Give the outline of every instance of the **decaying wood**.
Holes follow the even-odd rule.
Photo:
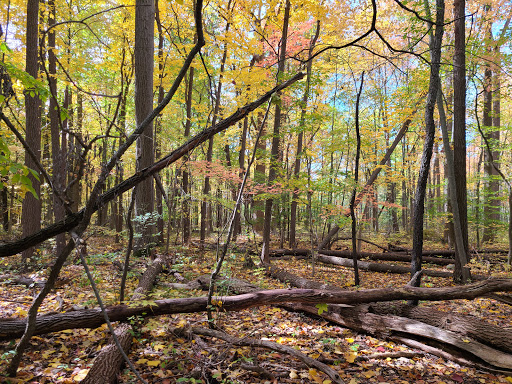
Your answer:
[[[358,267],[363,270],[373,271],[374,272],[387,273],[406,274],[411,272],[410,267],[395,265],[376,263],[372,263],[363,261],[359,261]],[[337,265],[351,268],[353,261],[350,259],[324,255],[317,255],[317,261],[328,264]],[[452,272],[427,269],[422,269],[423,273],[425,276],[451,278],[453,276]],[[486,276],[478,275],[472,275],[472,279],[477,280],[483,280],[487,278]]]
[[[96,358],[93,365],[86,376],[81,382],[83,384],[108,384],[116,382],[116,377],[124,360],[114,341],[110,339],[110,342],[104,347]],[[131,301],[142,300],[151,291],[157,276],[161,272],[165,259],[159,257],[152,262],[141,277],[138,286],[131,298]],[[126,354],[131,346],[131,341],[133,337],[134,331],[132,326],[128,324],[122,324],[116,328],[115,332],[124,350]]]
[[[318,316],[318,308],[306,303],[287,303],[280,306],[290,310],[299,310],[325,319],[348,328],[393,340],[397,336],[409,340],[416,340],[418,349],[424,344],[426,352],[432,352],[441,348],[444,352],[441,357],[449,357],[455,359],[460,359],[461,355],[485,369],[502,372],[512,372],[512,355],[510,354],[512,342],[512,331],[494,325],[472,316],[465,316],[439,312],[433,308],[411,307],[401,303],[373,303],[369,305],[358,305],[354,307],[335,305],[329,305],[327,310]],[[293,286],[308,287],[307,279],[296,276],[274,267],[271,271],[272,276]],[[318,283],[310,280],[311,287],[316,287]]]
[[[392,261],[411,262],[411,255],[406,253],[392,252],[379,253],[367,252],[358,252],[358,259],[366,258],[372,260],[381,260]],[[287,255],[303,257],[309,257],[312,252],[308,249],[279,249],[277,250],[271,251],[271,256],[275,257]],[[454,264],[454,259],[423,256],[422,260],[426,263],[441,265],[447,265]],[[352,256],[351,251],[322,249],[318,251],[318,254],[347,258]]]
[[[291,347],[267,340],[261,340],[250,338],[237,338],[220,331],[205,328],[193,327],[192,332],[199,335],[217,338],[225,341],[235,346],[245,346],[256,347],[274,350],[281,353],[289,355],[299,360],[308,366],[313,367],[323,372],[328,375],[332,382],[341,384],[344,383],[339,374],[327,365],[318,361]]]
[[[236,311],[252,307],[295,302],[315,304],[319,303],[338,304],[357,304],[384,301],[409,300],[429,300],[433,301],[442,300],[465,299],[469,300],[480,297],[492,292],[512,292],[512,279],[491,279],[463,286],[434,288],[424,288],[408,287],[373,289],[354,291],[339,290],[335,291],[328,291],[312,289],[282,289],[258,291],[235,296],[218,296],[215,301],[222,305],[217,310],[226,311]],[[144,301],[137,305],[133,302],[130,306],[125,304],[107,307],[106,311],[111,321],[122,321],[131,316],[157,316],[167,314],[202,312],[206,311],[207,303],[207,296],[199,297],[157,300],[153,302]],[[41,334],[75,328],[96,328],[104,323],[103,316],[98,308],[42,316],[38,316],[35,334]],[[0,340],[7,340],[19,337],[24,332],[25,324],[24,319],[0,319]]]

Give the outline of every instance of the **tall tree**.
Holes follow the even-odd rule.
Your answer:
[[[134,55],[135,77],[135,110],[137,126],[140,126],[153,110],[153,81],[154,59],[154,31],[155,11],[154,0],[136,0],[135,11],[135,44]],[[141,134],[137,139],[136,148],[137,170],[141,170],[154,163],[153,123],[149,123]],[[154,187],[153,178],[148,178],[138,186],[135,206],[136,214],[140,219],[142,215],[154,213]],[[153,242],[152,236],[154,231],[153,226],[143,221],[138,223],[138,232],[140,236],[136,244],[135,249],[141,249]]]
[[[456,189],[461,227],[464,245],[464,253],[468,255],[468,230],[467,207],[466,155],[466,88],[465,47],[465,0],[454,0],[453,19],[454,17],[454,40],[455,50],[453,60],[453,86],[454,90],[453,99],[453,149],[456,185]]]
[[[27,0],[26,27],[26,72],[34,78],[38,79],[38,60],[39,56],[38,51],[39,41],[38,37],[39,25],[39,0]],[[39,161],[41,155],[41,103],[38,95],[27,91],[25,95],[26,131],[26,141]],[[22,208],[22,224],[23,238],[39,230],[41,221],[41,200],[34,197],[31,193],[26,193],[23,201]],[[29,174],[33,187],[37,196],[40,196],[40,182],[36,178]],[[25,165],[33,170],[37,169],[36,165],[33,159],[26,152],[25,157]],[[22,252],[22,259],[25,260],[32,257],[34,249],[28,248]]]
[[[186,168],[183,172],[182,184],[183,190],[183,201],[182,210],[183,208],[182,216],[183,238],[183,243],[187,244],[190,240],[191,223],[190,216],[190,201],[189,197],[190,189],[190,175]],[[189,67],[189,75],[186,84],[186,117],[184,134],[185,138],[189,138],[191,129],[192,109],[193,88],[194,78],[194,67]],[[185,161],[188,161],[188,153],[185,157]],[[213,141],[213,138],[209,139]]]
[[[305,88],[301,103],[301,113],[299,125],[300,130],[298,134],[297,140],[296,157],[294,167],[294,178],[298,179],[300,172],[303,143],[303,138],[306,120],[307,104],[310,96],[312,71],[312,58],[313,50],[319,37],[320,27],[320,20],[318,20],[316,24],[316,31],[311,40],[308,52],[308,61],[306,65],[306,88]],[[290,222],[289,241],[290,247],[295,248],[297,244],[296,238],[297,211],[299,192],[299,188],[295,187],[293,191],[292,200],[290,208]]]
[[[280,94],[276,95],[277,99],[274,116],[274,127],[272,136],[271,159],[268,178],[268,184],[271,185],[277,177],[277,172],[279,167],[278,162],[280,142],[281,110],[281,105]],[[265,202],[265,215],[263,233],[263,239],[261,259],[264,264],[268,264],[270,260],[269,248],[270,246],[271,224],[273,200],[272,198],[268,198]],[[284,15],[278,66],[277,76],[278,80],[284,72],[285,68],[286,53],[288,34],[288,30],[290,15],[290,0],[286,0]]]
[[[416,286],[420,286],[420,277],[417,273],[421,270],[422,264],[423,236],[424,214],[424,206],[426,190],[426,186],[430,168],[430,163],[432,155],[435,135],[434,111],[440,84],[439,77],[441,54],[441,47],[444,30],[443,24],[444,20],[444,0],[436,0],[436,23],[435,34],[430,44],[431,59],[430,72],[429,87],[425,109],[425,128],[426,134],[414,200],[413,213],[413,241],[411,271],[413,278],[411,285]]]

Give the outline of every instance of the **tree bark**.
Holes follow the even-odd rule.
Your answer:
[[[39,0],[27,0],[27,7],[26,30],[26,72],[37,80],[38,76],[38,60],[39,56],[38,51],[39,15]],[[25,92],[26,141],[39,161],[41,157],[41,103],[38,95],[31,96],[29,92]],[[21,220],[22,230],[22,237],[28,236],[40,230],[41,226],[41,199],[34,197],[31,193],[27,193],[23,199]],[[28,174],[31,182],[37,196],[40,197],[40,181],[31,174]],[[29,247],[23,248],[22,257],[24,261],[32,257],[34,251],[33,246],[37,244],[31,244]],[[36,164],[29,154],[25,152],[25,165],[29,168],[36,170]]]
[[[413,214],[413,243],[411,269],[411,276],[417,276],[412,283],[413,286],[420,286],[420,275],[415,274],[422,269],[422,265],[423,232],[424,218],[424,207],[427,179],[429,174],[431,157],[433,150],[435,132],[434,111],[440,84],[439,75],[441,52],[441,47],[444,30],[442,23],[444,19],[444,0],[436,0],[436,25],[434,37],[430,43],[431,63],[429,88],[425,110],[425,140],[414,201]]]
[[[278,99],[276,103],[274,118],[274,126],[273,130],[269,173],[268,178],[268,185],[271,187],[278,175],[279,163],[280,130],[281,122],[281,96],[279,92],[276,96]],[[271,226],[272,214],[273,198],[268,198],[265,202],[265,217],[262,237],[262,247],[261,260],[265,265],[270,262],[269,254],[270,248]],[[276,76],[279,80],[284,73],[285,69],[286,54],[288,34],[288,28],[290,16],[290,0],[286,0],[284,13],[282,33],[278,68]]]
[[[114,341],[111,339],[107,345],[100,351],[86,377],[80,382],[83,384],[106,384],[115,383],[117,375],[124,360]],[[153,262],[146,270],[142,277],[140,278],[139,283],[130,301],[135,301],[143,299],[151,290],[158,275],[162,271],[162,266],[165,261],[161,258],[157,258]],[[129,351],[134,332],[133,326],[127,324],[122,324],[116,328],[115,333],[122,346],[125,353]]]
[[[135,42],[134,57],[135,79],[135,110],[137,127],[153,112],[153,83],[154,61],[154,33],[155,11],[154,0],[136,0],[135,11]],[[154,163],[153,123],[151,122],[144,129],[141,135],[137,138],[136,145],[137,173]],[[153,178],[148,178],[140,183],[136,196],[135,209],[135,216],[140,218],[144,215],[153,214],[154,208],[154,187]],[[136,224],[137,232],[141,235],[135,241],[135,251],[144,249],[154,242],[154,224],[145,220],[138,220]]]
[[[352,291],[329,291],[310,289],[283,289],[260,291],[234,296],[225,296],[219,297],[220,306],[218,310],[233,311],[264,305],[270,305],[294,302],[298,303],[359,304],[385,301],[406,300],[410,299],[435,301],[446,300],[465,299],[469,300],[487,295],[492,292],[512,292],[512,279],[489,279],[484,281],[462,286],[434,288],[423,288],[406,286],[399,288],[387,288]],[[111,321],[122,321],[131,316],[156,316],[168,314],[205,312],[207,308],[207,296],[188,298],[159,300],[139,305],[120,305],[107,307],[107,313]],[[103,324],[104,320],[100,309],[95,308],[56,314],[38,316],[34,335],[41,334],[75,328],[95,328]],[[0,324],[0,340],[11,340],[18,337],[23,333],[26,323],[25,319],[1,319]]]
[[[466,88],[465,45],[465,0],[454,0],[453,16],[454,22],[454,37],[455,51],[453,60],[454,64],[453,69],[453,144],[454,164],[458,205],[464,245],[463,253],[468,254],[468,233],[467,210],[466,158]]]

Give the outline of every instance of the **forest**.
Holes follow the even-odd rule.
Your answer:
[[[320,383],[432,383],[512,383],[512,114],[512,2],[505,0],[357,0],[346,2],[335,0],[134,0],[2,0],[0,12],[0,383]]]

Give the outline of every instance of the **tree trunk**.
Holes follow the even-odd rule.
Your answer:
[[[360,304],[384,301],[406,300],[410,299],[438,301],[440,300],[471,299],[484,296],[492,292],[503,292],[512,290],[512,281],[508,279],[489,279],[483,281],[463,286],[434,288],[422,288],[405,286],[400,288],[387,288],[352,291],[329,291],[309,289],[283,289],[260,291],[234,296],[222,296],[221,300],[222,310],[229,311],[236,311],[257,306],[279,304],[295,302],[299,303]],[[133,305],[119,305],[107,307],[106,311],[111,321],[122,321],[131,316],[156,316],[168,314],[205,312],[207,308],[207,296],[187,298],[158,300],[150,304],[137,306]],[[95,328],[105,323],[100,308],[94,308],[55,314],[38,316],[34,335],[76,328]],[[26,323],[26,319],[0,319],[0,340],[11,340],[18,337],[23,333]]]
[[[154,31],[155,11],[154,0],[136,0],[135,11],[135,43],[134,56],[135,78],[135,106],[136,122],[138,127],[153,111],[153,82],[154,60]],[[135,209],[135,215],[140,219],[135,224],[140,237],[136,239],[135,250],[142,250],[154,243],[154,225],[146,220],[142,219],[143,215],[152,215],[154,210],[154,187],[153,178],[149,178],[140,183],[136,196]],[[136,168],[138,172],[154,163],[153,123],[150,122],[136,141],[136,155],[137,163]]]
[[[190,200],[189,196],[190,190],[189,174],[185,167],[182,178],[183,195],[184,193],[182,204],[182,230],[183,228],[182,240],[184,244],[188,244],[190,240],[191,223],[190,218]],[[192,109],[193,88],[194,76],[194,68],[190,66],[189,75],[186,88],[186,117],[184,135],[186,139],[190,136],[191,129]],[[188,153],[186,153],[184,162],[187,162],[189,158]],[[209,139],[213,141],[213,138]]]
[[[299,125],[300,129],[297,139],[296,157],[294,167],[293,176],[295,180],[298,180],[300,173],[301,157],[302,159],[303,138],[305,127],[305,121],[308,101],[310,94],[311,79],[312,71],[312,64],[313,60],[311,58],[312,54],[320,33],[320,20],[317,21],[315,34],[311,40],[308,53],[308,59],[306,69],[306,87],[302,98],[301,107],[301,113]],[[297,244],[296,239],[297,211],[299,192],[299,187],[294,187],[290,209],[290,217],[289,246],[295,248]]]
[[[81,383],[86,384],[108,384],[117,382],[116,378],[119,372],[121,365],[124,361],[123,357],[112,338],[107,345],[102,349],[96,358],[93,365],[86,376]],[[144,299],[147,294],[151,291],[157,276],[162,271],[162,266],[165,261],[158,257],[146,270],[146,271],[140,279],[139,284],[130,300],[133,301]],[[133,326],[126,324],[122,324],[115,329],[116,335],[125,353],[129,351],[134,332]]]
[[[430,164],[433,149],[435,133],[434,111],[440,84],[439,75],[441,52],[441,47],[444,30],[443,26],[441,22],[444,18],[444,0],[436,0],[436,22],[435,35],[430,44],[431,60],[429,88],[425,110],[425,128],[426,132],[424,145],[414,202],[413,221],[413,243],[411,269],[411,276],[418,276],[411,282],[413,286],[420,286],[420,276],[416,274],[422,267],[423,230],[424,220],[424,207],[427,179],[429,174]]]
[[[455,32],[454,37],[455,51],[453,60],[454,64],[453,69],[453,143],[454,164],[456,184],[457,197],[464,247],[463,253],[468,254],[468,234],[467,211],[467,195],[466,172],[466,83],[465,74],[466,74],[465,61],[465,0],[454,0],[454,8],[453,15]]]
[[[268,185],[271,186],[277,177],[279,166],[278,162],[279,156],[281,116],[281,105],[280,94],[276,94],[277,99],[274,117],[274,127],[272,137],[272,142],[269,173],[268,178]],[[270,263],[269,252],[270,248],[271,228],[273,198],[268,198],[265,202],[265,217],[262,237],[262,246],[261,261],[265,264]],[[288,34],[288,27],[290,16],[290,0],[286,0],[283,21],[283,26],[279,56],[278,70],[276,76],[279,80],[283,74],[285,69],[286,53]]]

